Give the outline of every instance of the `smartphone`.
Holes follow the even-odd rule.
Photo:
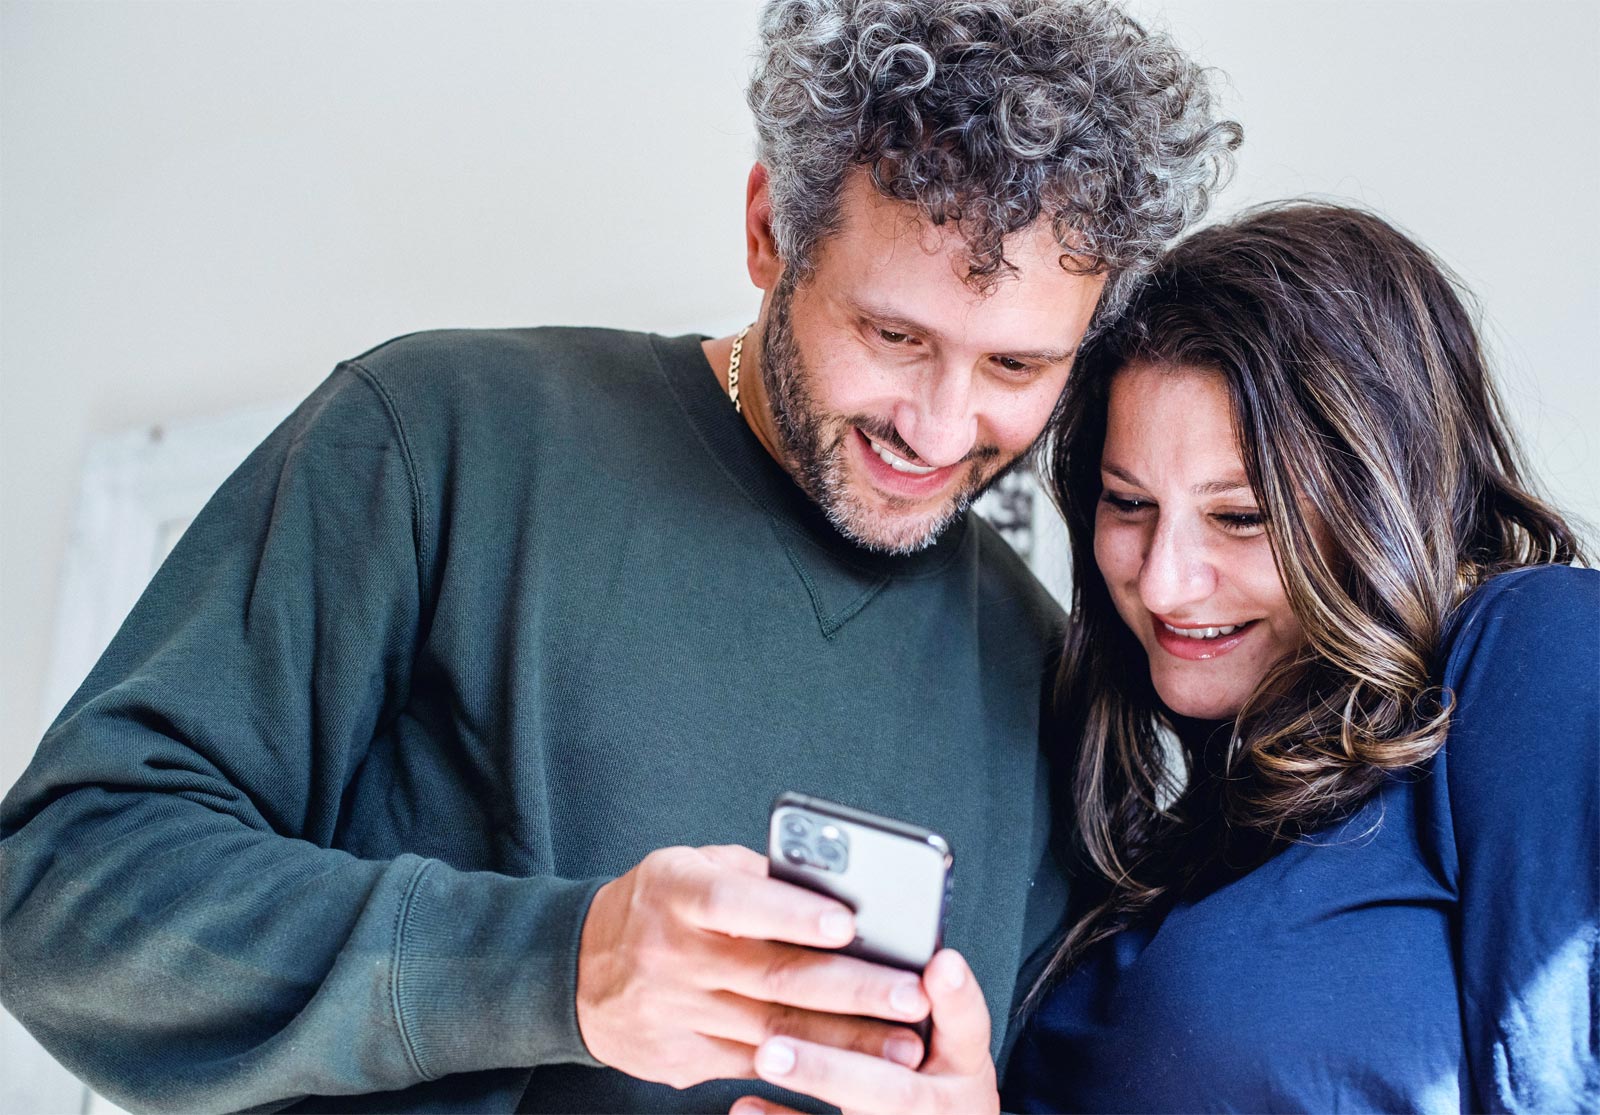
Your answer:
[[[856,915],[857,939],[840,951],[869,960],[920,973],[942,945],[944,918],[952,881],[953,855],[946,839],[929,829],[818,798],[785,791],[772,804],[769,828],[769,875],[833,897],[850,907]]]

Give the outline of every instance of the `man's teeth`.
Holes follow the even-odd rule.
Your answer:
[[[867,439],[872,449],[884,462],[897,471],[914,475],[926,475],[935,471],[935,467],[922,467],[911,464],[888,450],[869,437]]]
[[[1195,639],[1211,639],[1230,634],[1242,628],[1245,624],[1227,625],[1218,627],[1186,628],[1179,628],[1163,622],[1163,626],[1169,631],[1186,638]]]

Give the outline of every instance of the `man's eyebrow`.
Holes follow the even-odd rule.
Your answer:
[[[1054,365],[1068,363],[1073,360],[1079,349],[1075,346],[1067,350],[1052,349],[1025,351],[1007,351],[996,353],[996,355]]]
[[[863,303],[847,294],[843,300],[853,312],[893,331],[921,335],[943,340],[943,333],[937,328],[917,321],[885,307],[877,307]],[[1077,345],[1065,350],[1051,349],[1022,351],[1018,350],[997,351],[994,355],[1049,364],[1069,363],[1075,356],[1078,350]]]
[[[901,331],[943,339],[941,331],[935,327],[916,321],[888,308],[867,304],[850,295],[845,295],[843,299],[851,311],[880,325],[896,327],[893,331]]]
[[[1198,495],[1213,495],[1250,490],[1250,484],[1246,478],[1210,480],[1192,487],[1192,493]],[[1144,483],[1132,473],[1114,463],[1102,462],[1101,470],[1135,487],[1144,488]]]

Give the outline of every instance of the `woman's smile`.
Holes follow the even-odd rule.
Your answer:
[[[1152,614],[1153,629],[1157,643],[1167,653],[1186,660],[1204,660],[1213,659],[1229,653],[1240,645],[1255,627],[1256,620],[1211,625],[1175,624]]]

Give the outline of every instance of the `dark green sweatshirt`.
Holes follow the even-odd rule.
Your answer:
[[[574,1009],[577,940],[593,890],[660,846],[735,842],[764,850],[766,808],[790,788],[928,825],[949,837],[957,863],[946,941],[966,953],[993,1009],[998,1054],[1021,967],[1057,923],[1063,891],[1045,853],[1048,811],[1038,747],[1043,685],[1062,615],[1005,544],[971,515],[920,555],[874,556],[845,542],[755,440],[720,392],[697,339],[553,329],[418,334],[391,342],[341,366],[225,483],[187,532],[0,809],[0,954],[4,1003],[61,1061],[114,1101],[135,1110],[723,1110],[749,1083],[715,1083],[679,1093],[599,1067],[582,1045]]]

